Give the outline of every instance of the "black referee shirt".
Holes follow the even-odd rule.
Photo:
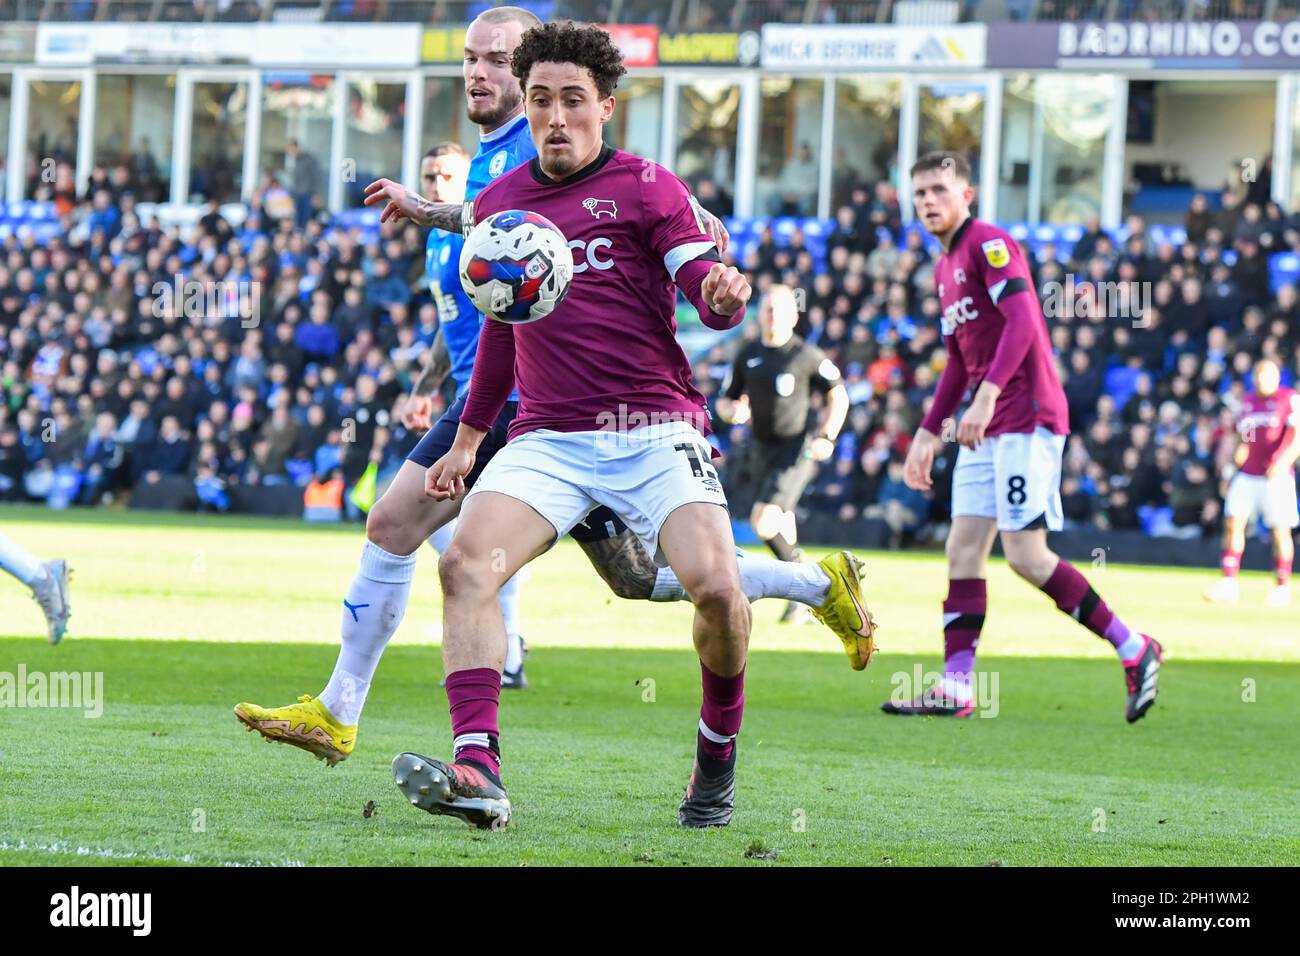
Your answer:
[[[825,394],[841,382],[840,372],[822,350],[795,336],[780,347],[767,347],[760,341],[749,342],[737,355],[724,387],[724,395],[734,401],[747,394],[752,414],[751,427],[755,439],[764,442],[776,442],[804,436],[807,432],[811,393],[814,389]]]

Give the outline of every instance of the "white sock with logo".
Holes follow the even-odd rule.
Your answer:
[[[737,549],[737,553],[742,589],[750,602],[765,598],[778,598],[818,607],[825,602],[830,584],[828,576],[817,564],[783,561]],[[690,600],[671,568],[659,568],[650,601]]]
[[[357,723],[378,663],[388,642],[403,618],[409,597],[417,555],[393,555],[367,539],[357,574],[350,586],[341,615],[341,646],[337,663],[329,682],[319,696],[321,702],[335,719],[346,725]]]
[[[0,535],[0,568],[17,578],[22,583],[30,586],[42,573],[41,560],[20,547],[4,535]]]

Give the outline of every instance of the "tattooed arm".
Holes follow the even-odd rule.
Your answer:
[[[702,226],[714,241],[718,249],[719,254],[725,253],[729,245],[729,233],[721,220],[703,207],[692,193],[688,198],[691,205],[695,211]]]
[[[442,384],[450,374],[451,363],[441,328],[436,335],[428,360],[414,382],[411,391],[403,407],[402,423],[406,428],[427,431],[432,425],[433,394]]]
[[[369,184],[365,191],[364,204],[371,207],[384,203],[380,218],[381,223],[405,217],[422,226],[435,228],[452,233],[462,232],[464,207],[461,203],[435,203],[389,179],[379,179]]]
[[[412,386],[412,394],[419,396],[428,396],[440,388],[451,372],[451,361],[441,327],[436,335],[426,364]]]
[[[657,574],[657,568],[654,561],[634,533],[625,529],[619,536],[596,541],[580,541],[580,545],[597,572],[618,597],[635,600],[648,600],[652,594]]]

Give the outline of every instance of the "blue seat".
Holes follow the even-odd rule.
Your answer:
[[[1300,255],[1293,253],[1282,253],[1269,256],[1268,267],[1270,288],[1274,294],[1284,285],[1300,285]]]
[[[798,227],[798,221],[793,217],[775,217],[772,221],[773,233],[778,245],[785,245],[788,241],[790,236],[795,232]]]
[[[827,235],[832,229],[830,222],[816,218],[804,218],[801,223],[801,228],[806,237],[818,236],[819,237]]]

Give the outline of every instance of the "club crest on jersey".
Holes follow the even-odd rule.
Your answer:
[[[489,164],[489,172],[492,177],[497,177],[504,171],[508,158],[507,151],[503,149],[494,154]]]
[[[592,214],[594,218],[599,219],[602,215],[606,215],[615,220],[617,216],[617,208],[614,200],[604,199],[599,199],[588,197],[582,201],[582,206]]]
[[[953,274],[955,282],[959,285],[964,284],[966,280],[966,276],[964,272],[961,268],[955,268]]]
[[[983,242],[981,248],[989,264],[995,268],[1005,267],[1010,261],[1010,253],[1004,240],[1000,237]]]

